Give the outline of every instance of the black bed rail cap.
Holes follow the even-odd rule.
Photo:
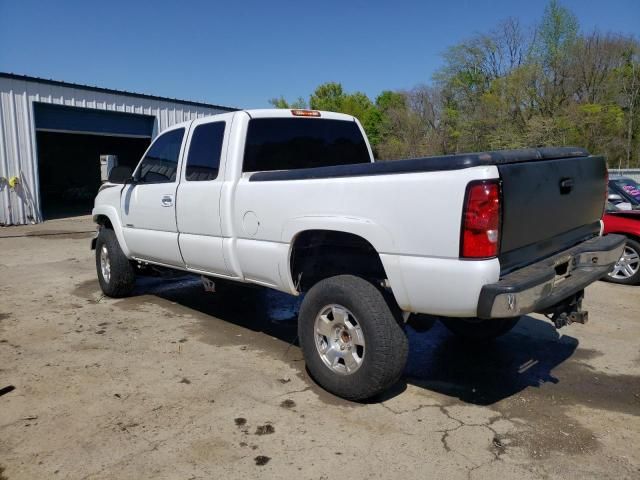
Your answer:
[[[411,173],[456,170],[480,166],[499,165],[524,162],[567,158],[586,157],[590,155],[587,150],[577,147],[546,147],[509,150],[502,150],[427,157],[356,164],[284,170],[256,172],[251,175],[249,181],[271,181],[315,179]]]
[[[543,147],[539,148],[528,148],[508,150],[502,150],[473,153],[468,155],[476,156],[480,164],[495,164],[514,163],[538,160],[566,158],[585,157],[590,155],[587,150],[579,147]]]

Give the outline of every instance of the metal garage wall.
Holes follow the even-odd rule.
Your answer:
[[[42,221],[38,179],[38,170],[33,102],[39,102],[93,109],[141,114],[155,116],[154,135],[176,123],[234,110],[230,108],[151,96],[96,88],[0,73],[0,225],[23,224]],[[8,182],[13,177],[19,177],[19,184],[10,189]]]

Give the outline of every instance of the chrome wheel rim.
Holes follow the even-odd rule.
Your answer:
[[[612,270],[609,274],[610,277],[616,279],[628,279],[637,273],[640,268],[640,254],[630,246],[626,245],[622,255]]]
[[[101,273],[103,278],[106,283],[109,283],[110,279],[111,271],[111,266],[108,251],[106,245],[102,245],[100,252],[100,263]]]
[[[314,326],[316,348],[324,364],[335,373],[343,375],[350,375],[356,372],[362,365],[365,353],[365,341],[363,331],[356,317],[346,308],[337,304],[331,304],[322,308],[316,318]]]

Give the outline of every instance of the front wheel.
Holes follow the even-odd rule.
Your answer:
[[[461,318],[439,318],[445,327],[458,336],[466,340],[481,341],[489,341],[507,333],[516,325],[520,317],[515,318],[493,319]]]
[[[633,239],[627,238],[623,252],[620,258],[612,270],[604,279],[610,282],[615,283],[629,285],[635,285],[640,284],[640,243]]]
[[[299,316],[299,338],[308,370],[316,382],[329,392],[344,398],[356,401],[368,399],[386,390],[400,378],[406,363],[408,352],[408,341],[393,309],[386,301],[381,291],[368,281],[351,275],[340,275],[323,280],[314,285],[306,295],[302,303]]]
[[[114,231],[112,229],[102,228],[99,233],[96,243],[96,267],[99,283],[102,290],[105,295],[116,298],[125,297],[131,294],[135,285],[135,272],[130,262],[121,249]]]

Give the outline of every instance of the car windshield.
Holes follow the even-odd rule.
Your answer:
[[[635,207],[640,205],[640,186],[635,180],[628,178],[620,178],[618,179],[612,179],[611,181],[614,185],[619,194],[624,197],[624,199],[630,203]]]

